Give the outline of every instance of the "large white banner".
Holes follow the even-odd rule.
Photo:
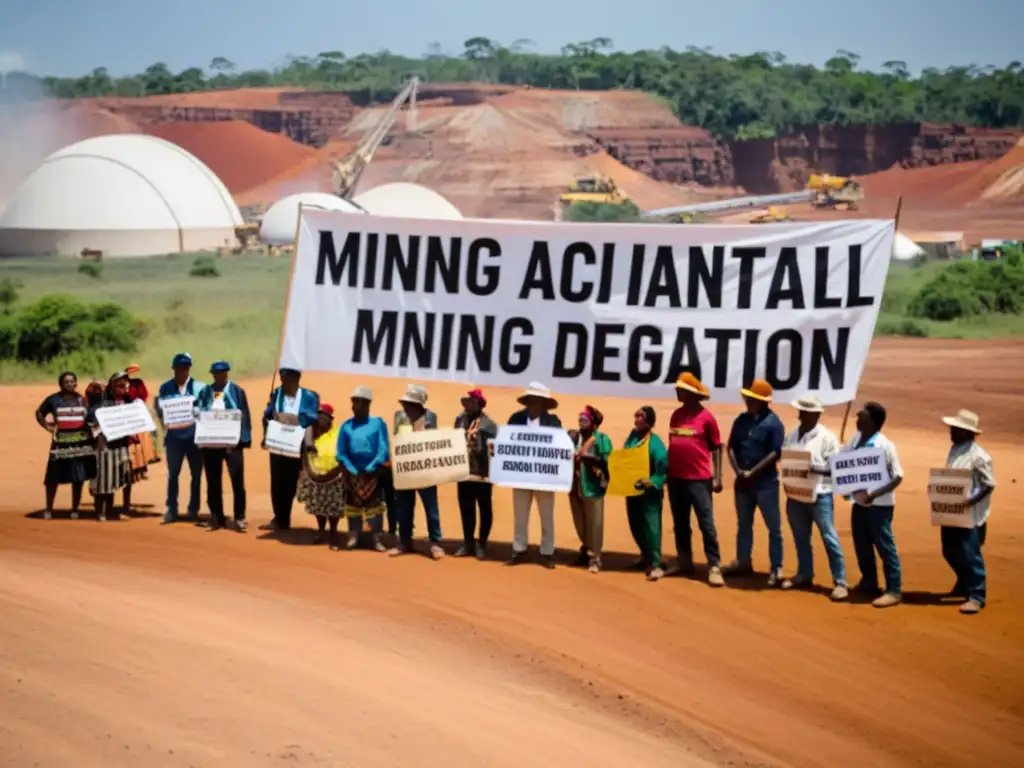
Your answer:
[[[761,225],[594,224],[470,220],[456,221],[405,219],[303,209],[280,364],[302,370],[333,371],[419,380],[448,380],[492,386],[522,386],[540,380],[557,393],[647,398],[669,397],[679,372],[689,369],[710,387],[717,402],[739,402],[739,388],[756,378],[767,378],[783,403],[811,391],[829,405],[854,399],[875,325],[892,250],[894,221],[857,220]]]

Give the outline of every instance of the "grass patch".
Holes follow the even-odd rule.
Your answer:
[[[102,281],[79,272],[79,260],[49,257],[0,260],[0,284],[5,278],[20,286],[16,310],[47,294],[65,294],[89,302],[111,302],[121,305],[146,324],[145,340],[132,360],[106,361],[111,370],[79,370],[80,377],[107,377],[114,368],[136,361],[143,367],[142,376],[152,383],[169,375],[170,360],[176,352],[190,352],[196,360],[196,373],[201,375],[215,359],[228,359],[238,377],[270,374],[276,361],[290,265],[288,258],[246,257],[210,257],[219,273],[219,279],[198,279],[190,274],[199,254],[177,254],[165,257],[109,259],[103,262]],[[48,381],[59,371],[33,365],[0,361],[0,382],[9,383]]]

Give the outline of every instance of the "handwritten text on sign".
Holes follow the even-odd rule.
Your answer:
[[[574,447],[572,439],[564,429],[548,427],[525,427],[501,425],[494,443],[494,455],[490,467],[490,476],[493,483],[498,486],[543,491],[568,492],[572,488],[574,467]]]
[[[465,480],[469,475],[468,453],[464,430],[458,429],[439,429],[416,432],[406,432],[395,436],[391,446],[391,464],[395,488],[399,490],[418,489]]]
[[[164,425],[169,429],[178,429],[190,426],[194,423],[194,408],[195,396],[186,396],[161,398],[158,403]]]
[[[134,435],[152,432],[156,428],[152,418],[143,400],[137,400],[127,404],[96,409],[96,420],[102,433],[107,441],[113,441]]]
[[[783,487],[787,498],[801,503],[814,503],[817,499],[819,477],[811,471],[811,454],[807,451],[784,449],[781,454],[781,470]]]
[[[681,371],[690,370],[710,386],[715,402],[739,402],[739,388],[754,378],[767,378],[782,403],[803,391],[815,391],[826,405],[849,401],[855,394],[868,350],[892,250],[893,221],[852,220],[778,225],[768,230],[753,225],[674,227],[652,224],[611,227],[568,223],[416,220],[303,209],[285,327],[282,365],[304,369],[509,386],[544,380],[556,391],[579,395],[649,397],[652,385],[667,394]],[[332,344],[317,343],[319,328],[345,329]]]
[[[857,449],[840,452],[829,457],[833,486],[837,495],[848,496],[858,491],[870,492],[889,484],[891,477],[884,452],[881,448],[871,447],[863,447]]]
[[[972,507],[967,503],[972,485],[972,474],[970,469],[939,468],[930,470],[928,490],[931,512],[932,525],[965,528],[974,528],[975,522]]]

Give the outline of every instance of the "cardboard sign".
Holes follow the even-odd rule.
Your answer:
[[[242,419],[242,414],[240,410],[219,409],[200,412],[199,417],[196,423],[195,444],[202,448],[234,448],[238,446],[241,437]]]
[[[490,465],[490,478],[496,486],[538,491],[559,492],[570,492],[573,483],[575,447],[570,436],[564,429],[555,427],[538,427],[501,425],[494,443],[494,456]]]
[[[970,469],[939,468],[930,470],[928,492],[931,510],[931,521],[934,526],[943,526],[963,528],[975,528],[973,509],[967,502],[972,488],[972,474]]]
[[[816,502],[818,488],[820,481],[819,476],[811,471],[811,454],[807,451],[791,449],[783,449],[781,453],[781,472],[783,488],[787,498],[797,502],[812,504]]]
[[[842,496],[850,496],[859,491],[871,492],[888,484],[892,480],[884,452],[880,447],[861,447],[861,448],[840,452],[829,457],[833,486],[836,493]]]
[[[292,458],[299,458],[301,454],[301,449],[306,430],[297,424],[288,424],[272,419],[267,425],[264,441],[265,448],[271,453]]]
[[[650,478],[650,456],[648,444],[646,442],[641,445],[613,451],[608,458],[609,483],[606,494],[610,496],[628,497],[642,495],[644,491],[635,489],[636,482]]]
[[[159,400],[158,404],[165,427],[169,429],[178,429],[191,426],[195,422],[194,409],[195,397],[191,395],[174,397],[166,397]]]
[[[469,477],[468,451],[464,431],[460,429],[437,429],[417,432],[402,432],[393,439],[391,446],[391,464],[395,490],[409,490],[425,488],[464,480]]]
[[[98,408],[95,412],[98,425],[100,431],[108,442],[117,440],[134,435],[155,431],[155,425],[153,419],[144,402],[139,399],[130,403],[122,405]]]

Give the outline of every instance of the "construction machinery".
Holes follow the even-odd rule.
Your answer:
[[[618,188],[615,182],[611,177],[599,174],[594,176],[578,178],[565,191],[559,198],[560,206],[569,207],[582,202],[611,205],[622,205],[629,202],[629,198]]]
[[[407,129],[411,130],[415,129],[416,113],[416,98],[420,81],[417,77],[412,77],[394,99],[391,105],[374,127],[364,135],[352,153],[343,159],[332,162],[332,191],[336,196],[347,199],[352,197],[361,175],[396,121],[403,106],[409,102]]]
[[[825,174],[811,174],[806,189],[815,193],[814,205],[821,207],[839,208],[844,207],[848,210],[856,210],[858,203],[864,199],[864,192],[862,186],[857,182],[849,178],[832,176]]]
[[[785,209],[773,206],[769,206],[767,209],[753,216],[749,219],[749,223],[756,224],[790,222],[792,219]]]

